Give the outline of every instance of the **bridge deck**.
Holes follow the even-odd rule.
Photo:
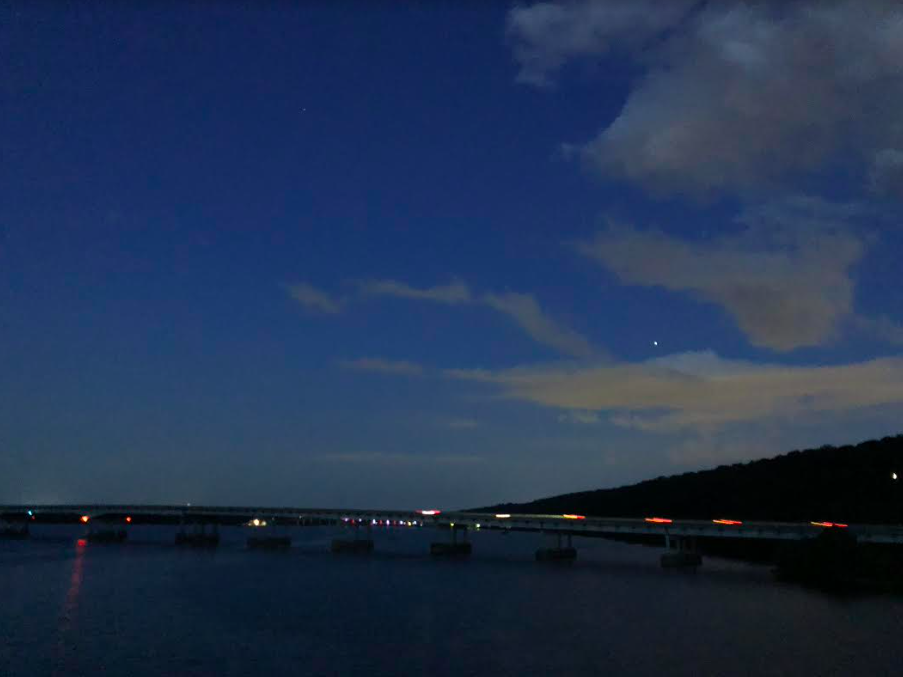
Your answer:
[[[0,505],[0,520],[23,519],[30,516],[59,519],[77,519],[83,515],[96,520],[114,520],[123,516],[142,516],[142,522],[169,521],[176,518],[188,521],[226,519],[240,521],[262,519],[293,523],[312,521],[405,525],[409,522],[418,526],[445,528],[479,528],[558,533],[592,536],[619,535],[659,535],[743,539],[798,540],[814,538],[826,528],[844,528],[860,542],[903,544],[903,526],[867,525],[838,525],[829,523],[741,522],[730,520],[669,520],[665,518],[609,518],[568,515],[504,514],[461,512],[403,510],[378,510],[245,506],[241,507],[178,505],[88,504],[67,504],[63,505]]]

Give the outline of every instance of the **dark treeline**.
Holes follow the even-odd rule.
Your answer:
[[[900,523],[903,518],[903,434],[852,446],[830,447],[792,452],[772,458],[649,480],[635,485],[555,496],[521,504],[503,504],[484,509],[490,511],[554,514],[571,513],[611,517],[642,517],[654,515],[678,519],[707,519],[720,518],[774,521],[829,521],[866,524]],[[891,479],[895,471],[900,480]]]

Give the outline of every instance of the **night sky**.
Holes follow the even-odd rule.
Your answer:
[[[903,228],[903,10],[897,2],[611,2],[562,3],[7,2],[0,5],[0,502],[112,501],[413,508],[475,506],[619,484],[830,443],[839,444],[900,432],[903,427]]]

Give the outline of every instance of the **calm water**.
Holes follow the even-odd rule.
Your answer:
[[[474,538],[474,556],[466,562],[434,561],[425,555],[433,532],[377,532],[374,556],[331,556],[327,551],[333,529],[298,530],[290,553],[248,552],[242,545],[247,532],[224,531],[224,544],[215,552],[181,551],[171,545],[172,530],[133,527],[128,545],[77,544],[77,531],[38,526],[31,541],[0,541],[0,675],[7,677],[54,675],[176,676],[277,675],[722,675],[903,675],[903,599],[888,597],[837,598],[773,582],[767,568],[708,559],[697,574],[660,570],[657,549],[591,540],[579,542],[581,560],[570,566],[541,565],[531,559],[542,538],[533,535],[481,533]]]

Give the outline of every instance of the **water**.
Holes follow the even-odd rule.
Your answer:
[[[903,670],[903,599],[880,596],[841,598],[774,582],[766,567],[708,559],[697,574],[662,570],[657,563],[661,550],[595,540],[579,540],[580,560],[572,566],[534,563],[533,550],[544,543],[538,535],[479,533],[474,536],[474,555],[467,561],[436,561],[425,555],[435,531],[375,532],[377,552],[371,556],[329,555],[330,528],[295,530],[293,548],[287,553],[246,551],[242,543],[247,531],[224,530],[224,544],[212,553],[174,548],[171,529],[132,527],[127,545],[77,544],[74,529],[38,526],[30,541],[0,541],[0,676],[35,677],[46,675],[170,676],[293,675],[488,675],[717,675],[726,677],[760,675],[899,675]]]

